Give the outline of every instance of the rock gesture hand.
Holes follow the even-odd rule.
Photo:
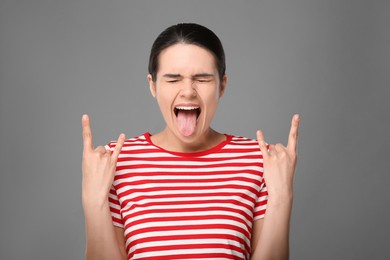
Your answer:
[[[286,147],[281,144],[275,144],[277,145],[270,144],[268,150],[267,148],[262,131],[257,131],[257,137],[260,148],[263,155],[263,164],[265,183],[266,183],[269,197],[272,200],[276,199],[277,200],[285,198],[292,198],[293,192],[293,180],[297,158],[297,154],[296,150],[298,134],[299,120],[300,122],[299,116],[297,114],[293,116],[289,135],[287,147]]]
[[[87,205],[90,206],[102,206],[106,203],[108,203],[108,196],[114,177],[118,157],[124,143],[125,135],[121,134],[118,139],[114,150],[112,153],[101,146],[94,148],[92,140],[92,136],[90,122],[88,115],[83,115],[82,120],[83,142],[82,176],[82,196],[83,206]]]

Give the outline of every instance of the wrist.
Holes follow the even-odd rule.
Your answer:
[[[82,197],[82,203],[84,211],[97,211],[106,210],[108,207],[109,209],[109,204],[108,197],[106,196],[90,196],[83,194]]]
[[[291,193],[286,193],[282,194],[269,194],[267,200],[268,207],[269,206],[287,206],[291,207],[293,200],[293,194]]]

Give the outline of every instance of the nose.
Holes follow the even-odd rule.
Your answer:
[[[181,96],[186,97],[195,97],[197,95],[196,88],[196,84],[193,80],[189,79],[184,81],[181,90]]]

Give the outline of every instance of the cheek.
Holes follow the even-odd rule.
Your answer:
[[[205,105],[207,108],[208,113],[214,114],[215,111],[218,105],[219,101],[219,97],[215,93],[211,95],[210,95],[206,98],[204,100]]]
[[[211,91],[206,92],[208,93],[204,93],[204,97],[205,96],[208,103],[218,103],[220,96],[219,88],[216,87]]]
[[[166,91],[159,91],[161,92],[157,92],[156,98],[158,103],[161,108],[166,108],[170,107],[174,99],[174,95],[173,94]]]

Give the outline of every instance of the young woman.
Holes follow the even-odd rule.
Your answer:
[[[280,144],[266,146],[262,132],[257,130],[257,141],[246,138],[219,133],[210,127],[219,99],[223,96],[227,82],[223,47],[217,36],[207,28],[196,24],[178,24],[168,28],[157,37],[151,49],[148,80],[151,93],[158,103],[166,124],[165,129],[157,134],[146,133],[140,136],[126,140],[122,133],[116,142],[94,148],[88,115],[82,116],[83,137],[84,141],[82,198],[86,225],[86,259],[289,259],[289,226],[292,203],[292,185],[296,162],[296,149],[299,119],[298,115],[293,116],[287,147]]]

